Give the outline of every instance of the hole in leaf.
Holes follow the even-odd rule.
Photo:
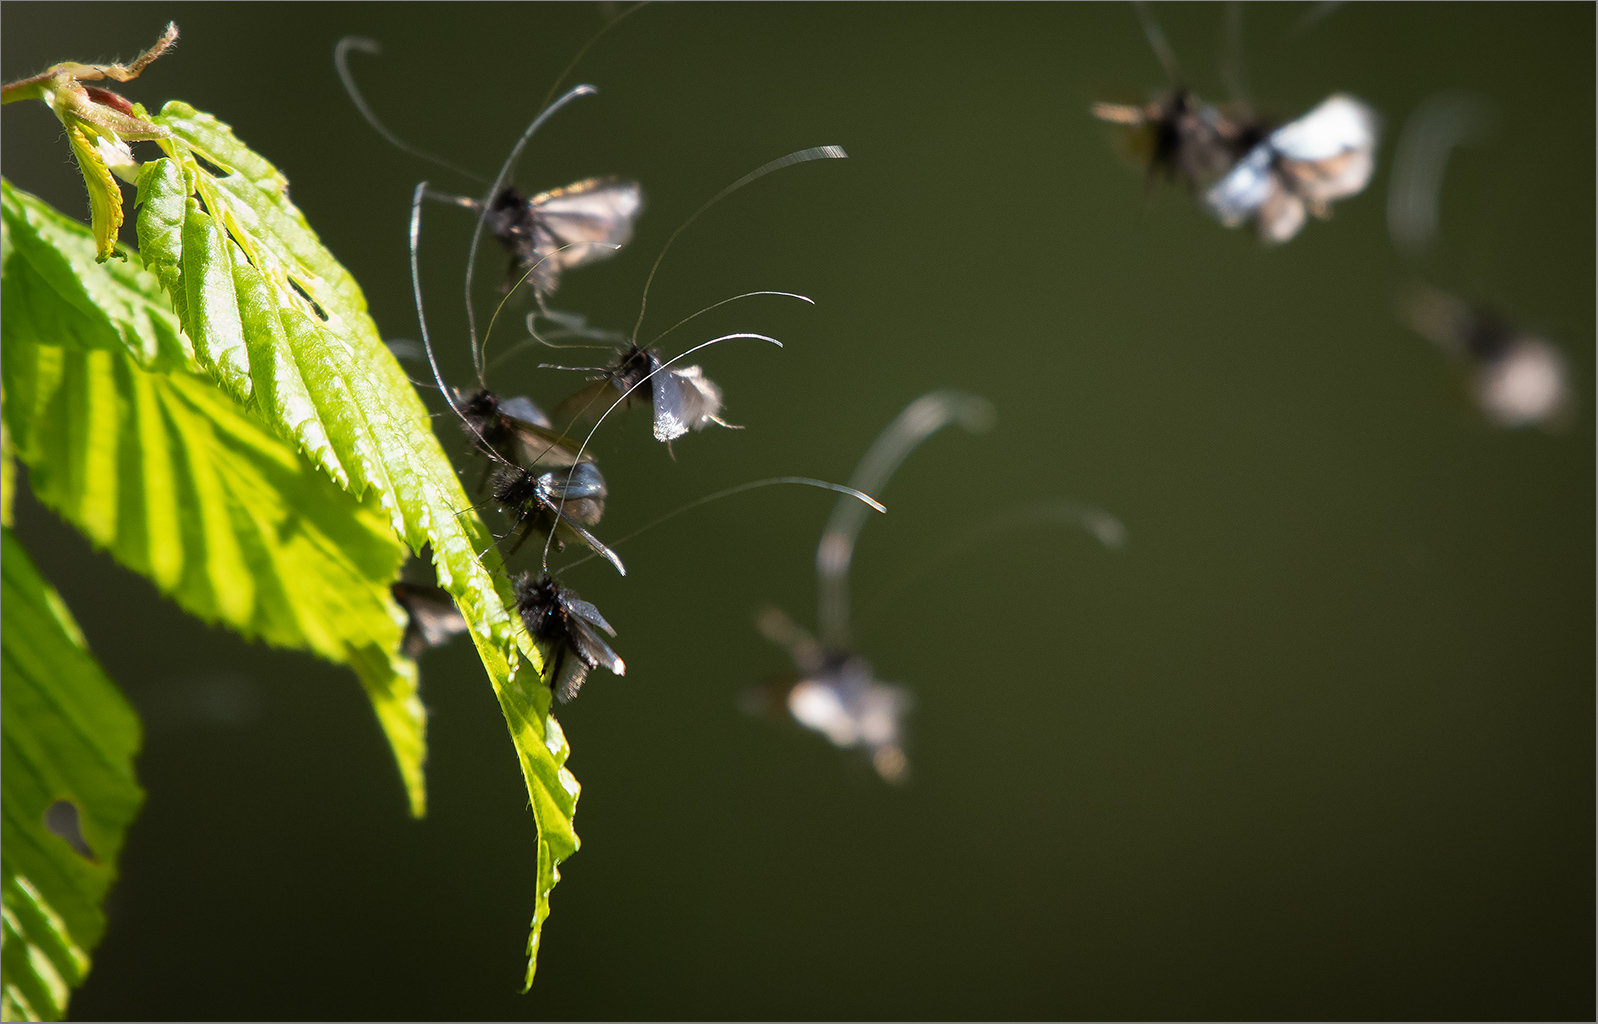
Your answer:
[[[317,316],[324,322],[328,321],[329,317],[320,305],[313,299],[305,288],[292,278],[288,278],[289,284],[312,308]]]
[[[214,178],[224,178],[232,176],[232,172],[212,162],[199,153],[191,150],[192,155],[199,166]]]
[[[82,835],[79,811],[75,804],[67,800],[56,800],[46,810],[43,816],[45,826],[53,834],[67,842],[78,854],[91,861],[96,859],[92,851]]]

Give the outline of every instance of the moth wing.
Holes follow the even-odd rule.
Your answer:
[[[541,486],[551,501],[561,508],[562,517],[583,526],[595,525],[602,517],[608,492],[606,483],[598,468],[590,463],[584,463],[568,474],[551,473],[544,476]]]
[[[523,467],[530,470],[537,468],[567,468],[576,464],[580,441],[566,434],[524,420],[516,420],[512,424],[521,454]],[[592,463],[592,454],[585,452],[582,458],[584,464]]]
[[[620,677],[625,674],[625,665],[621,658],[580,618],[571,623],[570,635],[573,643],[585,661],[594,666],[601,667]]]
[[[441,588],[415,584],[395,583],[392,588],[394,598],[407,612],[408,620],[403,642],[404,653],[413,660],[425,650],[445,644],[454,637],[466,631],[468,627],[449,594]]]
[[[1261,239],[1270,244],[1280,244],[1290,240],[1302,229],[1306,218],[1306,204],[1298,195],[1278,186],[1256,212],[1257,226]]]
[[[592,603],[567,595],[564,602],[569,611],[590,623],[602,629],[611,636],[615,636],[616,632]]]
[[[539,239],[540,255],[558,270],[576,267],[608,257],[631,239],[635,221],[642,208],[642,192],[638,183],[610,178],[592,178],[537,195],[530,202],[534,218],[545,237]]]
[[[618,389],[609,376],[591,382],[562,401],[554,410],[554,420],[570,425],[577,422],[593,422],[606,413],[622,396],[625,389]],[[639,392],[633,392],[621,405],[625,409],[645,400],[639,397]]]
[[[1357,194],[1367,185],[1374,171],[1374,154],[1378,125],[1377,115],[1370,107],[1347,95],[1335,94],[1304,116],[1272,133],[1269,144],[1279,153],[1282,172],[1290,179],[1294,191],[1311,203],[1323,203]]]
[[[562,703],[567,703],[574,699],[585,681],[590,667],[583,658],[567,650],[565,644],[560,644],[553,687],[556,698]]]
[[[691,408],[693,401],[692,395],[698,395],[692,388],[685,390],[677,373],[669,368],[657,370],[651,379],[654,413],[653,433],[656,439],[663,442],[671,441],[685,434],[693,423]]]
[[[1272,148],[1289,160],[1308,162],[1329,159],[1347,151],[1374,148],[1378,121],[1374,109],[1346,94],[1334,94],[1308,113],[1274,131],[1269,140]]]
[[[499,400],[498,410],[501,414],[512,419],[545,428],[551,427],[551,421],[531,399],[525,396],[516,396],[511,398]]]
[[[562,512],[559,518],[561,528],[568,531],[590,549],[610,562],[622,576],[626,576],[624,564],[616,553],[581,525]]]
[[[720,415],[722,404],[721,388],[704,375],[701,366],[688,366],[679,371],[672,371],[678,379],[679,388],[683,394],[684,401],[683,405],[689,425],[696,430],[702,429]]]
[[[1272,153],[1268,144],[1258,145],[1205,193],[1205,201],[1211,212],[1227,227],[1235,227],[1264,205],[1273,194],[1282,191],[1272,172]]]

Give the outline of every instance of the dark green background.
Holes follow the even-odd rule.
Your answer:
[[[150,800],[129,841],[104,943],[72,1011],[85,1018],[558,1017],[1590,1017],[1594,1009],[1594,8],[1590,5],[1347,5],[1298,39],[1285,36],[1309,5],[1248,9],[1246,50],[1256,98],[1288,117],[1343,89],[1384,112],[1384,157],[1371,188],[1279,250],[1220,227],[1174,189],[1149,200],[1086,109],[1092,99],[1138,97],[1163,79],[1126,6],[657,6],[634,15],[594,48],[574,76],[602,90],[556,117],[523,161],[519,182],[534,189],[610,171],[642,179],[650,200],[634,246],[612,263],[570,275],[559,304],[627,327],[651,258],[688,211],[749,168],[804,145],[843,144],[852,160],[785,171],[733,197],[682,237],[656,281],[650,322],[658,329],[707,302],[755,287],[812,294],[814,311],[755,299],[680,335],[679,346],[734,328],[775,332],[788,348],[730,345],[703,358],[745,431],[690,436],[670,459],[635,414],[602,440],[612,538],[697,495],[764,475],[846,477],[871,438],[909,399],[933,387],[960,386],[993,399],[1000,424],[988,437],[938,436],[894,478],[856,560],[861,605],[919,557],[1022,501],[1067,496],[1104,504],[1132,533],[1119,554],[1061,529],[994,535],[903,588],[859,632],[882,675],[915,686],[911,786],[895,791],[816,736],[740,717],[734,695],[787,662],[751,628],[752,609],[769,601],[813,622],[812,548],[831,502],[819,493],[763,491],[707,508],[626,545],[627,580],[595,563],[568,578],[618,626],[628,677],[598,676],[562,716],[584,792],[576,823],[585,847],[563,867],[533,994],[517,995],[533,882],[534,825],[495,700],[465,644],[426,658],[431,817],[412,823],[374,718],[349,673],[198,626],[26,500],[18,529],[80,618],[97,654],[151,720],[140,772]],[[3,11],[6,79],[63,59],[129,58],[176,17],[183,41],[126,93],[152,106],[175,97],[215,113],[286,172],[307,218],[362,283],[385,336],[416,337],[403,241],[412,184],[469,185],[390,149],[357,117],[335,78],[330,51],[345,32],[378,36],[386,54],[353,59],[373,104],[410,140],[491,171],[602,13],[595,6],[10,4]],[[1391,315],[1394,289],[1417,278],[1496,304],[1564,346],[1581,390],[1582,415],[1565,435],[1489,429],[1442,357]],[[1406,114],[1445,87],[1484,92],[1501,114],[1494,146],[1455,154],[1443,196],[1443,241],[1429,265],[1401,260],[1384,234],[1387,157]],[[75,214],[87,207],[58,124],[38,105],[4,111],[5,174]],[[455,379],[468,376],[459,285],[469,220],[430,206],[423,248],[432,326]],[[1159,11],[1199,90],[1215,95],[1219,6]],[[551,401],[569,384],[526,361],[494,382]]]

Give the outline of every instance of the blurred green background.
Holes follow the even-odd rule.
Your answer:
[[[1345,89],[1384,113],[1383,159],[1371,188],[1279,250],[1220,227],[1174,188],[1148,199],[1088,103],[1146,95],[1163,76],[1126,5],[659,5],[630,16],[592,50],[572,77],[602,89],[553,119],[520,166],[528,190],[611,171],[641,179],[649,200],[635,243],[615,261],[568,275],[558,305],[627,328],[651,259],[681,218],[745,170],[804,145],[843,144],[853,159],[786,170],[735,195],[681,237],[650,295],[655,330],[716,299],[759,287],[809,293],[816,309],[758,299],[719,310],[669,351],[731,328],[772,332],[787,349],[738,342],[704,354],[743,432],[711,431],[679,441],[674,463],[635,413],[600,441],[612,498],[601,535],[614,538],[697,495],[770,474],[845,478],[878,429],[923,390],[956,385],[993,399],[1000,424],[989,436],[938,435],[893,480],[856,558],[857,608],[925,554],[1023,501],[1067,496],[1104,505],[1129,526],[1130,546],[1114,554],[1058,528],[990,536],[883,602],[856,634],[883,677],[914,686],[910,786],[896,791],[816,735],[741,717],[735,694],[789,663],[751,628],[752,610],[770,602],[813,624],[812,549],[831,502],[821,493],[763,490],[705,508],[626,544],[627,579],[594,562],[567,577],[617,625],[627,677],[597,676],[561,717],[573,748],[583,850],[563,866],[533,993],[517,995],[532,894],[535,829],[501,716],[468,645],[426,657],[431,816],[413,823],[371,711],[350,674],[199,626],[25,498],[18,529],[150,726],[139,768],[150,801],[131,835],[92,976],[71,1007],[79,1018],[1570,1017],[1594,1013],[1594,8],[1590,5],[1350,5],[1290,38],[1310,4],[1247,9],[1244,45],[1255,98],[1282,117]],[[416,338],[404,239],[412,185],[473,186],[390,148],[358,117],[333,72],[332,45],[347,32],[378,37],[385,54],[351,58],[372,103],[404,137],[490,174],[560,72],[607,14],[597,5],[4,5],[4,78],[68,59],[130,58],[175,17],[181,45],[124,92],[150,106],[177,97],[216,114],[288,174],[296,203],[362,284],[385,336]],[[1393,317],[1393,291],[1417,278],[1496,305],[1564,347],[1583,406],[1568,434],[1487,427],[1444,358]],[[1387,156],[1408,111],[1440,89],[1476,89],[1499,105],[1497,142],[1455,154],[1443,194],[1441,243],[1428,264],[1400,259],[1384,233]],[[84,193],[56,120],[36,104],[3,113],[4,172],[19,185],[86,217]],[[470,218],[430,205],[422,250],[431,325],[455,381],[470,375],[459,289]],[[1199,92],[1219,98],[1220,6],[1158,7]],[[550,403],[575,381],[511,363],[492,382]],[[484,265],[488,294],[504,266],[496,250]]]

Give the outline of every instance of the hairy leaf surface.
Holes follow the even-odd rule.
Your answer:
[[[131,764],[142,739],[137,716],[88,651],[82,635],[56,591],[44,581],[8,527],[0,531],[3,620],[0,636],[4,681],[0,697],[0,904],[3,908],[3,931],[0,935],[0,1019],[58,1020],[65,1015],[70,989],[80,984],[89,970],[89,956],[105,930],[102,901],[116,874],[116,862],[126,831],[144,799]],[[81,835],[82,851],[46,825],[46,813],[65,813]]]

